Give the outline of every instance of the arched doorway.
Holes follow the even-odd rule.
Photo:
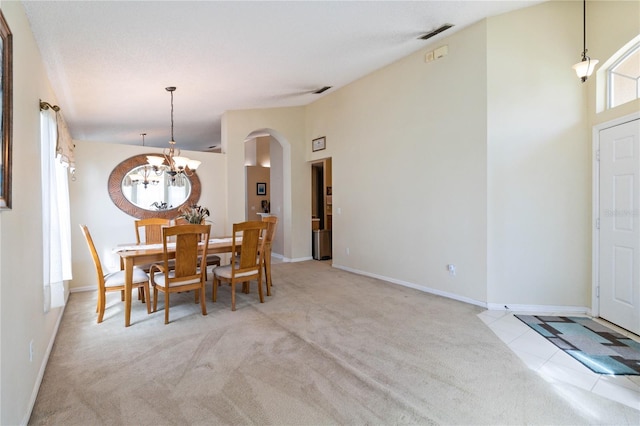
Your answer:
[[[245,198],[245,220],[259,220],[262,215],[267,213],[278,217],[278,226],[273,245],[273,256],[282,260],[287,261],[287,243],[291,219],[290,196],[290,168],[289,163],[286,159],[290,156],[290,145],[283,136],[273,129],[259,129],[250,133],[244,140],[245,170]]]

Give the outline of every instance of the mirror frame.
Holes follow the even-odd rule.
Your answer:
[[[201,184],[198,175],[194,172],[192,176],[184,176],[190,181],[191,187],[191,192],[188,198],[180,205],[172,209],[164,210],[146,210],[137,206],[129,201],[124,195],[122,191],[122,182],[124,178],[130,171],[136,167],[147,164],[147,155],[162,156],[155,153],[135,155],[123,161],[114,168],[109,177],[108,184],[108,191],[112,200],[117,207],[124,212],[137,219],[142,219],[156,217],[170,219],[174,219],[180,214],[179,209],[186,205],[195,205],[200,198],[201,192]]]
[[[2,123],[2,131],[0,135],[0,154],[2,158],[0,165],[0,211],[12,209],[12,159],[13,119],[13,36],[6,21],[0,9],[0,79],[2,102],[1,115],[0,119]]]

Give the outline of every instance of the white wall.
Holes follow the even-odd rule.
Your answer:
[[[40,99],[56,104],[56,99],[50,87],[41,58],[21,3],[17,2],[3,1],[0,6],[13,35],[13,180],[12,187],[13,201],[11,211],[0,211],[0,333],[2,341],[0,359],[0,425],[26,424],[44,370],[45,356],[53,341],[55,331],[62,312],[61,307],[44,314],[42,255],[42,215],[39,165],[40,161],[39,106]],[[33,360],[29,362],[29,346],[32,339],[34,351]]]
[[[118,244],[135,242],[134,218],[117,208],[108,194],[107,182],[111,171],[121,162],[135,155],[163,151],[157,148],[80,141],[76,141],[76,180],[70,183],[70,190],[73,270],[73,279],[70,284],[71,289],[95,288],[95,270],[85,241],[78,224],[87,224],[104,267],[111,271],[119,269],[119,257],[111,251]],[[182,151],[185,156],[202,162],[196,171],[202,186],[201,197],[197,204],[208,208],[212,214],[207,220],[211,222],[213,236],[228,235],[225,230],[227,226],[227,189],[225,156],[221,154],[202,152]]]

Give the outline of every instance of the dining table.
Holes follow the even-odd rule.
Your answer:
[[[163,261],[164,250],[163,243],[158,244],[128,244],[118,245],[113,251],[120,255],[121,267],[125,273],[125,289],[124,293],[125,313],[125,327],[130,326],[131,307],[132,299],[132,282],[134,266]],[[231,253],[233,244],[232,237],[224,237],[222,238],[213,238],[209,240],[208,245],[207,254],[214,254]],[[175,243],[170,243],[167,245],[168,253],[171,258],[175,257]],[[236,238],[236,243],[239,243],[240,238]],[[239,244],[236,249],[240,248]],[[150,295],[145,296],[150,298]]]

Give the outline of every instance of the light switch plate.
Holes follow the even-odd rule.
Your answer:
[[[428,52],[427,52],[425,56],[425,62],[430,62],[434,60],[434,52],[432,51]]]
[[[436,59],[442,58],[448,54],[448,45],[445,45],[434,50],[434,55]]]

